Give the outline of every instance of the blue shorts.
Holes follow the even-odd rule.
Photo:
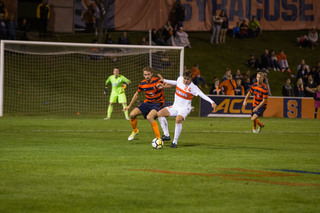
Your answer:
[[[262,107],[257,110],[256,112],[253,112],[253,109],[256,107],[252,107],[252,111],[251,115],[252,117],[255,113],[256,115],[257,113],[258,117],[263,117],[263,114],[266,109],[266,107]]]
[[[143,103],[141,104],[137,107],[142,113],[145,119],[146,119],[147,115],[149,114],[152,109],[153,111],[153,109],[157,111],[161,110],[164,106],[164,104],[162,103]]]

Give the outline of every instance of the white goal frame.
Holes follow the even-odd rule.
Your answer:
[[[142,49],[149,49],[149,52],[150,56],[151,56],[152,50],[153,49],[160,49],[166,50],[171,49],[176,50],[180,50],[180,62],[179,71],[181,76],[183,74],[184,66],[184,47],[168,46],[161,46],[133,45],[114,45],[87,43],[81,43],[59,42],[39,42],[29,41],[5,40],[1,40],[0,53],[0,117],[4,116],[3,115],[4,107],[4,80],[5,52],[6,44],[15,44],[28,45],[33,44],[38,45],[55,46],[76,47],[74,46],[80,47],[84,47],[91,48],[95,47],[100,48],[119,48]],[[149,57],[149,66],[152,67],[152,57],[151,57]]]

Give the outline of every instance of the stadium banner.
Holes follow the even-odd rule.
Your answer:
[[[185,14],[184,29],[187,31],[208,31],[211,29],[212,15],[217,11],[225,10],[229,20],[229,28],[232,29],[240,21],[245,19],[250,20],[252,16],[256,16],[260,23],[263,30],[291,30],[308,29],[312,27],[320,28],[320,0],[181,0],[181,4],[185,9]],[[116,1],[108,13],[108,17],[105,21],[104,27],[109,28],[113,28],[117,30],[140,31],[145,31],[162,28],[165,24],[167,20],[172,20],[174,5],[177,0],[131,0],[129,1]],[[75,0],[75,26],[80,26],[84,27],[84,22],[81,16],[85,13],[87,6],[91,4],[95,7],[93,0]]]
[[[269,96],[268,101],[268,107],[264,113],[264,117],[268,117],[303,118],[313,118],[314,114],[314,99],[312,98],[283,97]],[[252,101],[252,97],[248,99],[246,107],[243,107],[242,104],[245,96],[224,96],[208,95],[217,105],[216,112],[213,112],[210,103],[202,99],[200,101],[200,113],[199,113],[201,117],[251,117]]]

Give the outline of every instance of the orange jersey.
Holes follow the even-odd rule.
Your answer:
[[[236,87],[236,83],[233,79],[227,80],[229,79],[225,80],[220,84],[221,91],[222,90],[225,94],[226,95],[235,95],[234,90],[235,90],[237,86]]]
[[[269,92],[267,87],[265,83],[262,84],[262,86],[259,86],[258,83],[254,83],[250,89],[250,93],[254,95],[253,102],[253,107],[255,107],[259,105],[262,101],[263,99],[267,99],[268,98],[268,94]],[[267,107],[268,102],[267,101],[263,107]]]
[[[192,72],[192,78],[194,78],[198,76],[200,76],[200,70],[199,69],[195,69],[193,66],[191,70]]]
[[[149,83],[145,80],[141,81],[138,87],[138,92],[144,91],[145,93],[146,99],[143,101],[146,103],[164,103],[164,94],[163,89],[159,89],[155,86],[157,86],[157,84],[161,83],[159,78],[153,77],[152,78],[150,83]]]

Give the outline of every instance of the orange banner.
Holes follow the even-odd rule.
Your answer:
[[[263,30],[291,30],[308,29],[312,27],[320,28],[320,0],[180,0],[185,10],[185,16],[184,27],[186,31],[206,31],[210,30],[211,26],[212,15],[217,11],[225,10],[229,19],[229,28],[233,28],[238,21],[245,19],[250,20],[252,16],[256,16],[260,22]],[[164,26],[167,20],[169,20],[173,10],[174,4],[177,0],[131,0],[129,1],[115,1],[115,6],[114,25],[116,30],[145,31],[150,30],[154,28],[158,29]]]

